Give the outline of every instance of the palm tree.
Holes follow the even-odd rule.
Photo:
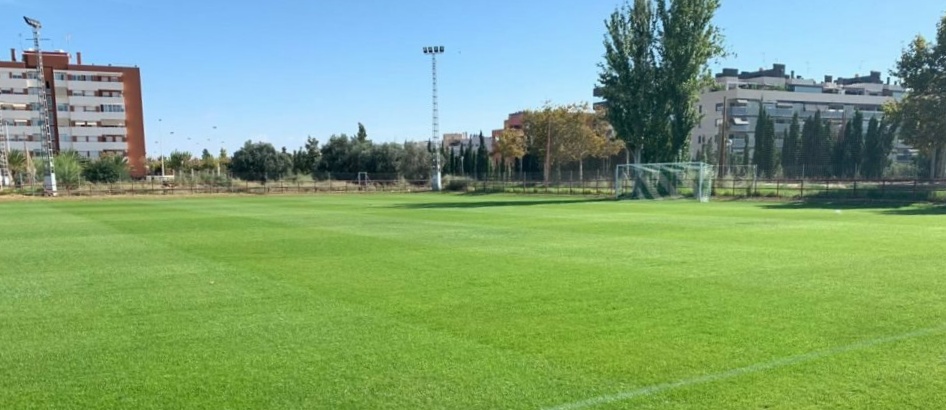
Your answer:
[[[26,171],[27,162],[25,154],[21,151],[15,150],[11,150],[7,155],[8,164],[13,181],[20,181],[20,178]]]

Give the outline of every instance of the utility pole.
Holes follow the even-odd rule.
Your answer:
[[[440,153],[438,147],[440,147],[439,122],[437,67],[436,55],[443,54],[445,50],[444,46],[423,47],[424,54],[430,55],[432,60],[432,73],[433,95],[432,99],[433,103],[432,107],[432,142],[434,147],[437,148],[433,154],[431,186],[432,190],[436,192],[442,190],[442,186],[441,173],[442,169]]]
[[[35,54],[37,58],[36,71],[35,79],[37,87],[39,101],[37,108],[39,116],[38,121],[38,125],[40,129],[46,166],[44,182],[44,188],[46,195],[53,196],[57,196],[57,186],[54,165],[54,150],[50,125],[50,112],[48,92],[46,86],[42,52],[40,46],[40,31],[42,27],[41,23],[37,20],[24,16],[25,22],[32,28]]]

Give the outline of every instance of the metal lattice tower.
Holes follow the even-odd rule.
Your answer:
[[[13,183],[11,170],[9,166],[8,154],[10,150],[8,137],[6,120],[0,111],[0,188],[4,188]],[[2,102],[0,102],[0,109],[2,109]]]
[[[438,54],[443,54],[445,49],[443,46],[423,47],[423,53],[431,56],[432,60],[432,89],[433,93],[432,100],[433,105],[432,118],[432,142],[435,149],[433,156],[432,180],[431,184],[434,191],[440,191],[442,188],[441,173],[442,167],[441,162],[439,124],[438,84],[437,71],[437,60],[436,58]]]
[[[45,191],[47,195],[57,196],[57,186],[54,165],[54,151],[51,128],[50,127],[50,109],[49,105],[50,101],[46,85],[42,52],[40,46],[40,29],[43,27],[39,21],[28,17],[23,18],[32,29],[33,34],[34,48],[37,58],[35,81],[37,82],[37,93],[39,101],[37,108],[39,125],[43,146],[44,159],[46,163],[44,186]]]

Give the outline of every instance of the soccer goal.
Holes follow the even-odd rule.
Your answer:
[[[712,194],[713,181],[715,177],[715,169],[712,165],[700,162],[678,163],[626,164],[617,166],[615,174],[615,194],[617,199],[648,199],[652,200],[690,198],[694,198],[702,202],[708,202]]]

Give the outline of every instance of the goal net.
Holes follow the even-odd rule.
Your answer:
[[[693,198],[703,202],[708,202],[712,194],[713,182],[716,174],[714,166],[700,162],[678,163],[629,164],[618,165],[615,174],[615,190],[617,199],[647,199],[654,200],[688,198]]]

